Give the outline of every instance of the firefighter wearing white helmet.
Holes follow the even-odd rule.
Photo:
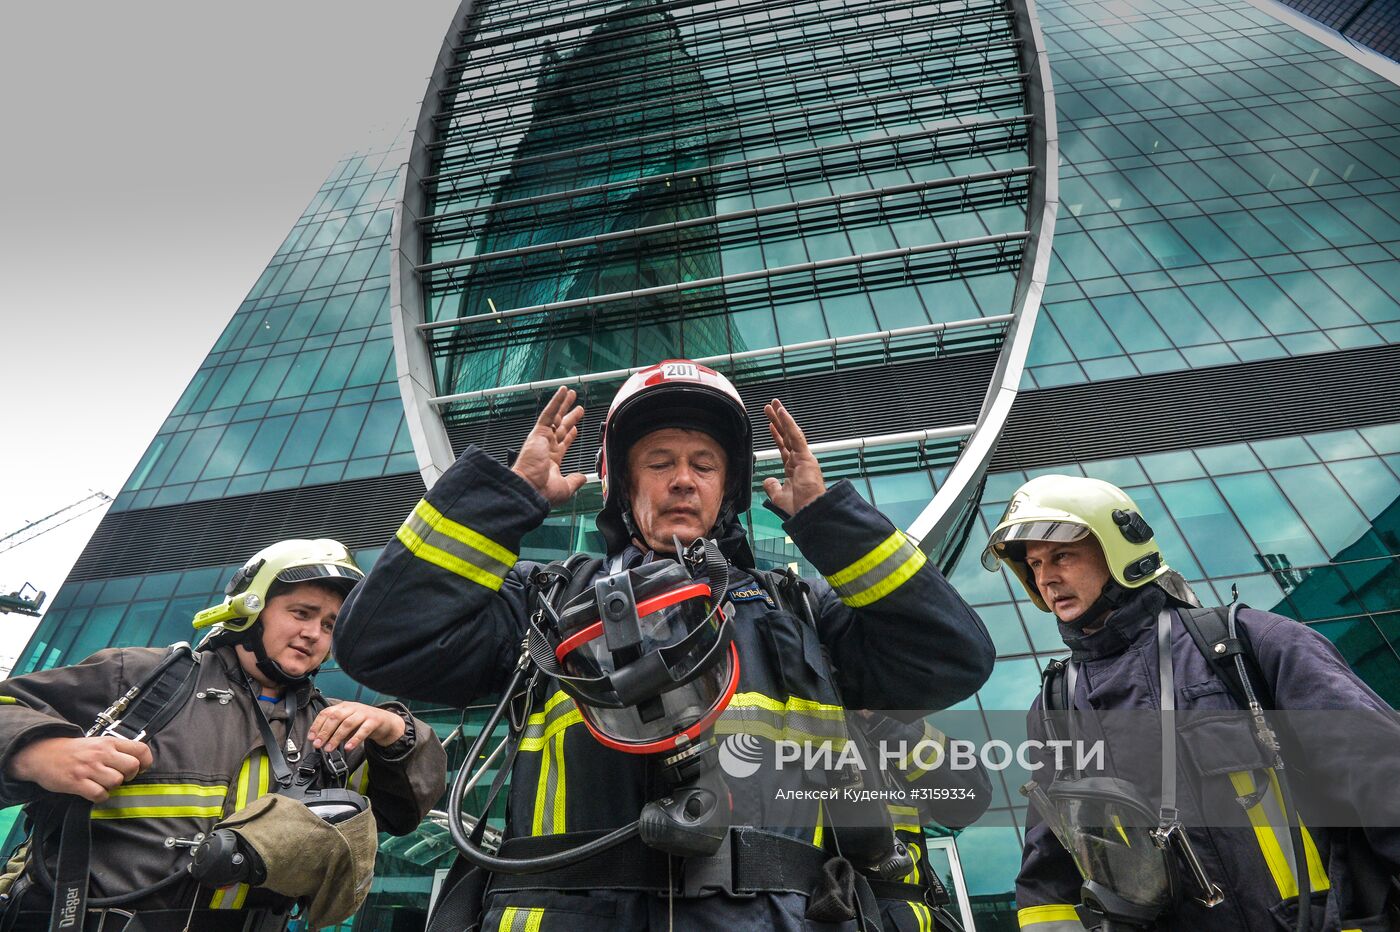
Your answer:
[[[520,559],[522,548],[537,553],[552,537],[527,538],[586,483],[585,475],[562,468],[584,416],[574,391],[562,387],[545,405],[510,467],[469,446],[421,500],[347,605],[335,648],[341,666],[366,684],[413,698],[464,706],[487,696],[530,696],[525,716],[513,711],[515,757],[495,765],[510,772],[505,839],[493,855],[453,832],[463,858],[491,873],[484,901],[470,900],[478,885],[459,883],[439,900],[444,913],[492,928],[524,924],[549,930],[654,929],[801,930],[820,920],[824,928],[854,930],[857,914],[876,920],[875,898],[832,887],[837,873],[826,869],[832,822],[822,820],[805,768],[777,766],[771,745],[782,735],[800,733],[815,741],[847,741],[845,708],[928,710],[943,708],[973,693],[990,671],[993,651],[983,625],[918,547],[844,481],[829,486],[797,420],[778,399],[762,408],[783,467],[762,486],[791,544],[821,575],[783,577],[756,567],[743,522],[754,484],[753,427],[741,395],[723,374],[688,360],[668,360],[641,369],[623,383],[604,418],[597,464],[605,496],[596,520],[605,548],[597,555],[551,552],[555,565]],[[729,737],[758,755],[741,777],[715,780]]]
[[[328,653],[343,599],[363,576],[347,549],[337,541],[296,539],[266,547],[235,572],[219,602],[196,614],[194,628],[211,632],[196,651],[189,646],[105,648],[78,664],[11,677],[0,686],[0,806],[26,804],[36,841],[19,873],[0,877],[0,927],[16,932],[72,926],[92,928],[239,930],[270,932],[286,928],[294,902],[315,927],[337,924],[355,912],[368,890],[379,830],[402,836],[414,830],[442,791],[446,757],[432,729],[396,702],[377,706],[326,699],[312,680]],[[92,834],[88,858],[70,858],[70,823]]]

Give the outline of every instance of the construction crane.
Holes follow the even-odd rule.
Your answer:
[[[0,553],[4,553],[83,516],[111,502],[112,497],[101,491],[92,491],[88,495],[50,514],[31,522],[0,538]],[[16,590],[8,593],[0,593],[0,614],[14,613],[38,617],[47,594],[27,582]]]

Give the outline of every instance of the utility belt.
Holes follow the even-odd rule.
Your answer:
[[[130,911],[118,908],[88,909],[82,932],[182,932],[187,929],[191,932],[280,932],[285,929],[288,919],[286,914],[264,909],[243,910],[175,909]],[[26,910],[20,912],[7,932],[49,932],[51,916],[48,910]]]
[[[722,893],[732,897],[748,897],[763,892],[788,892],[808,895],[822,881],[824,866],[831,857],[820,849],[787,836],[748,827],[733,827],[715,855],[675,859],[633,838],[602,855],[568,867],[536,873],[514,875],[493,874],[489,884],[489,891],[539,889],[570,891],[618,889],[694,898]],[[569,850],[608,833],[599,831],[513,838],[502,843],[501,854],[507,857],[538,857]]]

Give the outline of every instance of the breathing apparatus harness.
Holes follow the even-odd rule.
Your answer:
[[[53,820],[61,820],[59,853],[54,877],[48,871],[40,843],[30,846],[26,874],[41,891],[54,894],[49,930],[59,932],[83,921],[88,909],[108,909],[133,903],[192,878],[207,887],[219,887],[234,883],[261,884],[267,877],[257,852],[230,829],[219,829],[184,843],[191,848],[192,861],[154,883],[125,893],[103,897],[88,897],[91,856],[91,801],[73,797],[34,816],[31,839],[44,839]],[[98,715],[84,737],[113,736],[147,743],[175,717],[194,693],[203,654],[186,642],[175,643],[149,675],[122,695]],[[253,699],[256,721],[277,787],[273,792],[294,798],[328,822],[341,822],[370,807],[366,797],[344,789],[318,789],[313,786],[324,771],[343,784],[348,768],[342,751],[309,755],[294,774],[291,766],[302,758],[289,736],[286,752],[278,745],[251,679],[244,672],[243,679]],[[0,896],[0,929],[7,929],[14,920],[24,891],[20,888]]]
[[[618,573],[593,582],[591,590],[572,592],[590,581],[602,562],[581,554],[539,569],[532,575],[533,605],[521,653],[506,688],[470,749],[452,787],[448,802],[449,827],[455,844],[467,860],[489,872],[508,875],[529,874],[572,867],[635,838],[657,850],[685,857],[715,854],[729,830],[730,797],[717,768],[713,723],[730,699],[738,679],[737,649],[733,645],[732,622],[721,607],[728,589],[728,564],[713,541],[699,539],[687,549],[677,544],[678,561],[649,564],[680,583],[702,572],[709,584],[675,588],[659,599],[639,600],[633,590],[640,578],[636,570]],[[636,821],[569,849],[519,859],[487,853],[481,846],[488,811],[511,768],[543,677],[552,678],[577,704],[590,731],[607,746],[636,753],[664,753],[661,762],[671,792],[647,804]],[[635,708],[639,713],[630,724],[664,726],[673,710],[663,707],[666,694],[696,681],[728,656],[731,676],[723,694],[692,722],[669,722],[682,728],[665,739],[621,741],[614,725],[624,724],[608,714]],[[643,653],[643,634],[638,624],[641,613],[658,602],[657,612],[702,591],[710,606],[703,620],[671,643]],[[506,757],[471,832],[464,825],[461,801],[505,750]],[[488,739],[505,714],[509,713],[509,733],[478,766]],[[589,645],[604,664],[571,663],[569,657]],[[592,603],[597,624],[569,627],[567,616],[586,616]],[[615,665],[605,670],[608,653]],[[704,654],[685,662],[699,648]],[[592,666],[589,676],[579,666]]]
[[[1177,906],[1184,892],[1177,877],[1177,857],[1187,870],[1195,889],[1190,895],[1205,907],[1214,907],[1226,899],[1220,888],[1208,877],[1190,841],[1176,807],[1175,679],[1170,636],[1172,607],[1164,607],[1157,616],[1157,634],[1159,689],[1162,718],[1162,773],[1160,806],[1149,836],[1161,855],[1164,887],[1145,897],[1125,897],[1075,858],[1085,880],[1078,912],[1085,927],[1110,932],[1120,929],[1148,929]],[[1298,810],[1288,780],[1279,738],[1264,712],[1274,704],[1260,673],[1248,640],[1238,628],[1238,593],[1234,593],[1229,608],[1209,609],[1182,607],[1175,608],[1197,647],[1241,707],[1250,713],[1252,735],[1278,780],[1281,808],[1288,822],[1299,891],[1297,925],[1299,932],[1310,929],[1310,882]],[[1058,772],[1048,792],[1032,780],[1021,788],[1072,856],[1076,854],[1075,827],[1062,818],[1066,805],[1084,808],[1082,800],[1096,798],[1107,811],[1150,813],[1134,789],[1115,777],[1088,777],[1071,770],[1066,780]],[[1073,737],[1072,705],[1079,673],[1074,661],[1051,661],[1042,679],[1042,723],[1048,738],[1060,738],[1057,722],[1067,723]],[[1236,798],[1243,809],[1255,807],[1269,790],[1269,780],[1255,780],[1257,791]],[[1111,814],[1118,832],[1125,833],[1123,825]]]

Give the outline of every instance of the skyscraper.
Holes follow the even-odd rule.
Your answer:
[[[562,381],[578,385],[591,411],[569,463],[589,472],[602,408],[628,368],[677,354],[703,358],[735,379],[753,406],[781,396],[807,427],[829,475],[847,477],[945,564],[990,626],[1000,659],[988,686],[961,707],[974,714],[1027,707],[1045,659],[1063,650],[1055,627],[977,565],[975,550],[1012,490],[1029,475],[1053,470],[1099,476],[1124,486],[1142,506],[1172,562],[1210,602],[1230,595],[1315,623],[1384,697],[1400,703],[1400,377],[1400,86],[1251,5],[1147,0],[934,3],[510,2],[462,5],[449,29],[412,138],[401,151],[347,159],[321,189],[178,402],[17,663],[18,672],[75,661],[103,645],[176,641],[241,558],[283,535],[338,535],[369,563],[424,489],[468,442],[502,455],[525,433],[541,398]],[[1015,928],[1008,895],[1019,857],[1019,797],[998,776],[993,820],[935,843],[932,854],[978,929]],[[386,846],[370,915],[420,909],[451,844],[431,827]],[[527,558],[594,546],[595,487],[525,541]],[[760,559],[776,566],[801,559],[761,508],[748,517]],[[358,688],[333,669],[321,677],[328,692],[354,697]]]

